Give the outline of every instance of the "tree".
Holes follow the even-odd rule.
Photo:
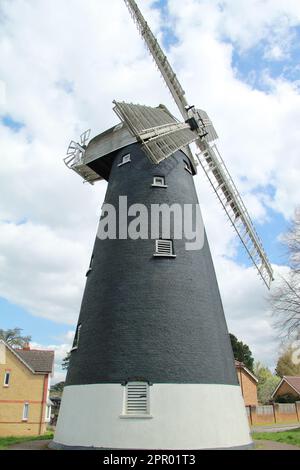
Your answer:
[[[284,394],[286,395],[281,395],[277,397],[276,396],[275,402],[280,403],[296,403],[294,402],[298,401],[298,397],[290,394]]]
[[[296,338],[300,337],[300,206],[296,209],[294,218],[290,226],[288,231],[283,238],[283,242],[286,247],[290,269],[289,273],[284,277],[282,277],[279,285],[270,297],[270,300],[273,312],[277,319],[275,324],[282,335],[288,338]]]
[[[50,390],[51,394],[57,394],[61,395],[63,391],[65,383],[66,382],[62,381],[60,382],[59,382],[54,385],[52,385]]]
[[[248,345],[243,343],[243,342],[238,340],[232,333],[229,334],[233,351],[234,357],[237,361],[243,362],[246,367],[251,371],[253,372],[253,368],[254,358],[252,357],[252,353]]]
[[[269,368],[265,366],[258,361],[254,366],[254,373],[258,380],[258,384],[257,388],[258,398],[259,403],[263,404],[267,404],[271,401],[271,396],[276,387],[280,381],[280,378],[275,375],[273,375]]]
[[[278,359],[276,369],[276,373],[279,377],[288,376],[300,376],[300,362],[298,357],[297,352],[292,346],[288,346],[288,347]]]
[[[31,341],[31,336],[23,336],[21,335],[22,329],[17,327],[15,328],[6,330],[0,329],[0,339],[4,340],[5,342],[13,347],[23,347],[28,343]]]

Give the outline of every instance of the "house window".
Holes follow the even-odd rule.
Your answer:
[[[185,167],[184,167],[186,171],[187,171],[191,174],[192,174],[191,167],[190,169],[190,164],[186,161],[184,160]]]
[[[155,252],[153,256],[172,257],[176,257],[175,253],[174,255],[173,241],[172,240],[168,240],[161,239],[157,240],[156,241],[155,249],[156,248]]]
[[[127,163],[130,163],[131,161],[131,156],[132,155],[128,154],[124,156],[123,156],[121,161],[118,165],[119,167]]]
[[[152,186],[155,187],[160,187],[167,188],[167,185],[165,183],[165,177],[159,176],[155,176],[154,175],[153,180]]]
[[[9,386],[10,378],[10,372],[8,371],[5,372],[4,381],[4,386],[7,387]]]
[[[28,420],[29,412],[29,403],[24,403],[23,411],[23,415],[22,419],[23,421],[27,421]]]
[[[80,335],[81,327],[83,325],[79,324],[77,325],[79,326],[77,326],[72,347],[71,351],[76,350],[78,348]]]
[[[123,412],[121,416],[124,417],[140,418],[151,417],[150,412],[150,403],[149,384],[146,382],[137,381],[133,381],[127,383],[125,387],[124,394]]]

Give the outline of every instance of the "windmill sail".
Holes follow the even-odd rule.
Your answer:
[[[218,136],[216,131],[209,117],[205,111],[199,109],[195,109],[194,112],[197,115],[199,119],[197,119],[199,125],[199,120],[201,124],[202,123],[204,131],[205,136],[205,140],[206,142],[210,142],[214,141],[218,139]]]
[[[184,118],[187,120],[188,116],[186,108],[188,104],[185,98],[185,93],[174,72],[166,56],[162,50],[157,40],[153,34],[142,14],[134,0],[124,0],[134,21],[150,52],[168,87],[174,99]]]
[[[195,109],[193,106],[189,106],[185,96],[185,92],[180,84],[174,71],[134,0],[124,0],[137,26],[140,33],[143,38],[169,89],[185,121],[193,117],[198,124],[198,128],[194,132],[197,136],[196,144],[201,152],[198,156],[200,164],[203,169],[221,204],[244,246],[250,258],[257,269],[259,274],[266,285],[269,289],[273,278],[273,270],[254,227],[253,223],[226,167],[215,145],[211,147],[210,143],[217,139],[217,134],[212,124],[205,111]]]
[[[269,289],[273,278],[273,271],[263,247],[262,243],[255,229],[251,219],[240,195],[215,144],[213,147],[208,148],[197,155],[200,163],[206,175],[231,223],[238,235],[250,258],[257,269],[259,274]]]
[[[143,145],[143,149],[149,158],[154,164],[158,164],[163,160],[197,139],[197,135],[192,132],[188,123],[179,123],[169,112],[163,105],[157,108],[114,101],[115,106],[114,110],[123,122],[125,122],[132,133]]]

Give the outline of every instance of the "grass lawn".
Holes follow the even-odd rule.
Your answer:
[[[270,440],[293,445],[300,447],[300,428],[296,428],[291,430],[279,432],[269,432],[253,433],[252,436],[254,440]]]
[[[16,444],[27,441],[40,440],[45,440],[52,439],[53,437],[53,433],[51,432],[47,432],[46,434],[38,436],[27,436],[21,437],[23,436],[15,437],[0,437],[0,450],[4,450],[5,449],[9,446],[15,444]]]

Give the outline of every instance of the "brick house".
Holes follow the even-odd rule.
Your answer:
[[[253,406],[258,406],[257,389],[258,380],[255,376],[242,362],[235,361],[235,365],[239,382],[241,387],[242,393],[244,400],[246,406],[252,405]]]
[[[300,399],[300,376],[283,376],[283,377],[278,385],[272,394],[271,398],[274,400],[280,396],[289,395],[293,397],[295,397],[296,401]]]
[[[0,436],[25,435],[39,435],[45,432],[47,424],[50,420],[51,408],[49,398],[49,393],[50,377],[53,371],[54,355],[54,351],[44,350],[32,350],[28,345],[22,349],[13,348],[2,340],[0,340]]]

